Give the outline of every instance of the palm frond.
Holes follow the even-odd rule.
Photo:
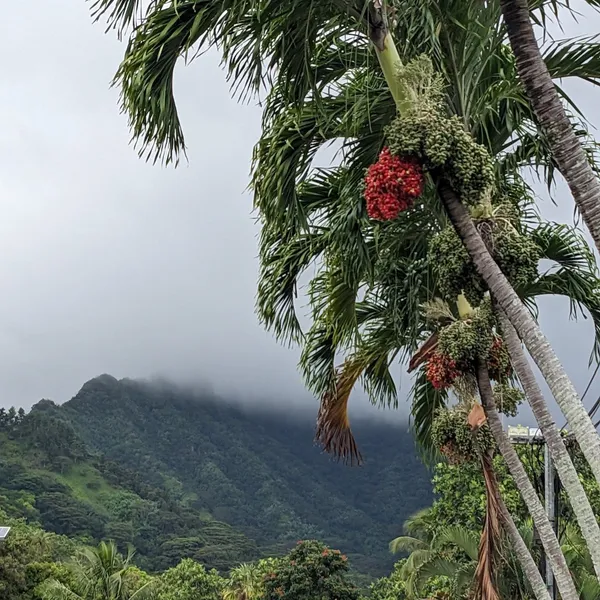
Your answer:
[[[599,37],[595,35],[590,37],[555,41],[544,51],[543,56],[551,76],[556,79],[571,77],[577,77],[594,84],[598,85],[600,76],[600,48]]]
[[[427,379],[424,371],[422,368],[417,374],[410,395],[412,399],[411,410],[411,424],[417,444],[426,453],[436,453],[436,448],[432,445],[431,438],[431,433],[434,417],[438,409],[445,406],[447,397],[446,393],[435,389]]]
[[[211,1],[190,0],[172,5],[161,4],[135,29],[128,44],[125,56],[113,81],[121,87],[122,110],[127,114],[134,139],[139,144],[140,152],[155,161],[162,159],[167,163],[177,160],[178,155],[185,152],[184,136],[180,122],[173,91],[173,75],[176,64],[180,57],[189,52],[196,43],[208,42],[215,34],[215,29],[223,13],[224,3],[219,0]]]
[[[455,576],[461,565],[458,561],[453,560],[439,556],[435,556],[420,566],[416,571],[415,582],[414,586],[417,591],[421,591],[431,577],[447,577],[451,579]]]
[[[600,358],[600,281],[594,256],[584,238],[573,228],[566,225],[549,223],[532,231],[531,236],[541,250],[544,258],[556,264],[519,292],[526,301],[544,295],[558,295],[568,297],[570,304],[570,317],[574,319],[590,316],[594,324],[595,338],[591,359]]]
[[[362,462],[362,458],[351,430],[348,415],[348,401],[353,388],[364,369],[364,362],[360,356],[356,356],[347,360],[338,372],[334,385],[322,398],[317,421],[316,439],[321,444],[325,451],[331,453],[336,457],[351,464]]]
[[[448,545],[455,546],[464,552],[472,561],[477,561],[478,557],[479,538],[476,533],[462,526],[445,526],[438,531],[435,536],[432,545],[437,548],[441,549]]]
[[[331,50],[336,39],[355,35],[360,28],[349,5],[334,0],[297,2],[258,2],[250,0],[156,0],[131,35],[124,58],[114,81],[122,87],[122,108],[128,115],[133,137],[139,145],[140,153],[154,160],[175,161],[185,149],[184,138],[173,93],[173,72],[179,58],[191,59],[213,46],[221,50],[228,77],[236,94],[243,97],[259,92],[263,86],[275,87],[273,76],[277,76],[278,93],[282,94],[289,104],[299,108],[311,93],[317,102],[324,82],[319,77],[332,78],[332,64],[315,64],[314,59],[323,61],[324,49]],[[131,22],[140,5],[132,0],[98,0],[101,13],[111,10],[113,23]],[[330,51],[326,56],[332,61],[333,57]],[[365,60],[358,51],[356,57]]]
[[[291,343],[301,341],[302,333],[294,304],[298,291],[299,280],[304,272],[320,257],[326,246],[326,240],[323,234],[302,234],[288,239],[281,236],[267,238],[267,232],[263,231],[261,242],[261,259],[257,298],[257,310],[259,317],[268,329],[272,330],[278,339]]]
[[[409,553],[418,550],[425,550],[429,548],[427,543],[419,539],[407,536],[401,536],[392,540],[389,545],[390,552],[394,554],[404,552]]]
[[[117,30],[120,36],[124,31],[130,28],[135,28],[142,19],[145,12],[148,13],[155,9],[156,6],[160,4],[162,0],[150,0],[149,3],[142,0],[93,0],[91,6],[91,10],[94,20],[106,19],[109,27]],[[144,4],[146,7],[144,11]]]
[[[84,598],[63,584],[55,580],[47,580],[40,585],[40,592],[45,600],[84,600]]]

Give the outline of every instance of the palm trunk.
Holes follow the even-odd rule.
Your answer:
[[[539,530],[541,542],[555,577],[562,600],[577,600],[579,596],[557,538],[548,519],[544,508],[512,444],[505,433],[499,416],[494,403],[492,389],[486,365],[479,365],[477,371],[477,381],[481,399],[493,436],[534,522],[535,527]]]
[[[567,493],[578,523],[589,550],[596,575],[600,577],[600,528],[575,468],[566,448],[564,442],[548,408],[540,388],[521,345],[516,332],[501,310],[497,312],[504,339],[507,345],[513,367],[522,385],[533,413],[541,430],[563,487]]]
[[[551,600],[547,587],[530,552],[522,538],[505,504],[503,499],[500,494],[498,501],[502,525],[512,545],[514,551],[532,590],[536,600]]]
[[[600,439],[593,424],[572,383],[539,326],[522,302],[492,257],[475,227],[468,212],[449,185],[440,181],[440,196],[452,223],[466,248],[477,270],[489,288],[494,299],[504,312],[524,343],[548,384],[552,393],[568,422],[597,481],[600,482]]]
[[[600,251],[600,183],[591,167],[585,152],[573,129],[539,49],[530,18],[529,9],[527,0],[501,0],[500,3],[510,43],[514,54],[519,75],[534,112],[549,142],[551,152],[558,168],[569,186],[577,206],[598,250]]]

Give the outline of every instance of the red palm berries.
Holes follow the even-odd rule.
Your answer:
[[[494,340],[490,350],[487,362],[490,378],[497,381],[500,381],[511,376],[513,371],[508,350],[504,342],[501,338],[497,337]]]
[[[390,150],[386,147],[381,152],[378,161],[369,167],[365,180],[365,190],[364,194],[367,206],[367,212],[370,218],[378,220],[391,220],[396,218],[400,212],[412,206],[414,200],[422,194],[424,185],[424,178],[421,166],[414,158],[401,158],[391,154]]]
[[[441,390],[449,388],[461,374],[457,366],[456,362],[444,354],[435,351],[431,356],[427,364],[426,372],[426,376],[435,389]]]

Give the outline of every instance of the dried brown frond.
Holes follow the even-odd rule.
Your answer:
[[[483,407],[479,403],[475,402],[472,407],[467,420],[470,427],[472,431],[476,431],[486,422],[487,418],[484,411]]]
[[[438,342],[438,337],[437,333],[433,333],[421,346],[412,357],[409,363],[408,370],[409,373],[413,371],[429,359],[432,353],[436,350]]]
[[[362,458],[351,430],[348,415],[348,402],[352,389],[365,368],[365,362],[359,358],[355,357],[347,360],[338,372],[333,389],[325,393],[322,397],[317,420],[316,440],[326,452],[330,453],[345,463],[361,465]]]
[[[479,547],[477,568],[475,574],[475,597],[481,600],[501,600],[496,587],[494,574],[497,561],[498,550],[501,538],[500,519],[500,492],[493,466],[491,452],[480,455],[486,490],[486,516]]]

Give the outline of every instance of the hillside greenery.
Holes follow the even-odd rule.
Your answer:
[[[0,509],[0,521],[13,527],[9,536],[0,546],[0,597],[7,600],[195,600],[306,600],[311,598],[357,600],[403,600],[419,597],[441,600],[468,598],[470,575],[474,569],[480,533],[485,519],[485,489],[482,472],[443,462],[435,466],[433,478],[436,496],[432,505],[411,516],[403,526],[404,536],[394,539],[390,546],[393,551],[404,550],[404,555],[386,574],[369,585],[346,554],[317,540],[297,541],[285,555],[239,563],[227,571],[220,572],[197,560],[183,557],[173,566],[158,573],[150,573],[135,566],[136,556],[131,548],[124,550],[111,541],[96,543],[45,531],[38,525],[13,518]],[[584,600],[596,599],[600,593],[581,537],[575,529],[569,507],[564,505],[559,522],[561,541]],[[532,596],[508,542],[504,539],[498,585],[506,591],[502,597],[531,600]],[[501,485],[516,515],[520,530],[542,568],[540,546],[505,465],[497,464]],[[538,484],[542,483],[539,457],[525,448],[521,455],[533,480]],[[585,465],[579,464],[582,478],[598,499],[598,488]],[[572,448],[575,459],[581,455],[577,448]]]
[[[85,384],[75,398],[61,406],[47,400],[39,401],[28,414],[11,409],[0,414],[0,507],[10,518],[22,518],[80,543],[93,544],[110,538],[123,553],[129,543],[136,548],[135,564],[150,572],[165,571],[186,557],[224,573],[239,563],[287,552],[299,539],[318,539],[346,553],[357,571],[376,577],[388,572],[394,560],[386,549],[391,535],[410,514],[432,502],[430,476],[419,461],[412,438],[403,427],[358,422],[357,429],[368,462],[358,470],[333,462],[312,444],[313,426],[308,418],[291,421],[278,412],[244,411],[215,398],[103,375]]]

